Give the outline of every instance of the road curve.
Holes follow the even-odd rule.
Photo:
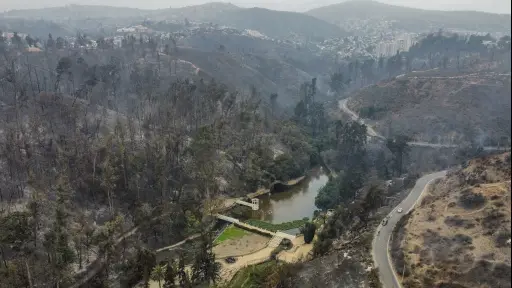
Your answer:
[[[387,225],[382,226],[382,223],[378,226],[376,231],[380,231],[375,233],[372,245],[372,255],[375,265],[379,270],[379,276],[384,288],[402,288],[399,281],[392,264],[388,250],[389,242],[394,228],[401,217],[411,211],[422,194],[431,181],[444,177],[447,171],[442,171],[426,175],[418,179],[407,197],[396,207],[391,211],[387,217],[389,218]],[[399,207],[403,209],[402,214],[396,211]]]
[[[362,124],[366,124],[367,126],[367,135],[378,138],[382,140],[386,140],[386,138],[380,134],[371,127],[370,126],[365,123],[364,119],[362,119],[353,111],[348,108],[347,103],[350,98],[346,98],[339,101],[339,109],[345,113],[349,115],[352,121],[356,121]],[[434,148],[455,148],[460,147],[460,145],[452,144],[444,144],[432,143],[420,141],[412,141],[408,142],[409,146],[429,147]],[[486,146],[482,148],[487,151],[498,150],[502,150],[504,151],[510,149],[505,147]]]

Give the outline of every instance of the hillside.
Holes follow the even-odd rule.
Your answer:
[[[447,177],[434,185],[426,194],[418,207],[412,213],[405,225],[405,234],[394,235],[393,251],[404,251],[395,255],[395,266],[398,274],[402,273],[402,267],[405,267],[403,283],[405,287],[470,287],[474,288],[485,287],[511,287],[511,250],[510,246],[511,198],[510,174],[511,156],[509,152],[500,155],[490,156],[470,161],[462,169],[448,173]]]
[[[239,29],[245,29],[256,30],[264,34],[269,37],[275,38],[288,37],[292,35],[297,35],[305,37],[318,37],[322,38],[344,36],[345,32],[335,25],[305,14],[292,12],[278,11],[260,8],[240,8],[231,4],[219,3],[208,3],[202,5],[192,6],[181,8],[172,8],[154,11],[154,16],[158,19],[172,19],[182,21],[186,19],[190,21],[207,22],[229,26]]]
[[[249,29],[256,30],[270,37],[276,38],[289,36],[295,34],[307,37],[319,38],[334,37],[342,36],[346,33],[336,26],[305,14],[292,12],[276,11],[259,8],[251,8],[228,11],[223,13],[211,20],[219,21],[220,24],[229,25],[241,29]]]
[[[348,103],[349,109],[358,113],[365,118],[371,118],[372,125],[383,135],[394,135],[401,134],[410,136],[416,140],[437,143],[459,143],[476,141],[478,144],[497,145],[500,140],[504,144],[509,141],[511,125],[510,75],[505,75],[489,73],[478,73],[474,74],[464,74],[456,76],[426,76],[410,75],[369,86],[353,93]]]
[[[256,30],[272,38],[295,36],[323,39],[324,38],[345,36],[345,32],[335,25],[302,13],[279,11],[260,8],[240,8],[231,4],[214,2],[205,4],[185,7],[153,10],[145,10],[122,7],[83,5],[71,5],[59,7],[39,9],[15,10],[0,14],[7,19],[14,18],[51,20],[57,22],[69,20],[74,23],[85,19],[92,21],[105,18],[105,22],[109,19],[124,19],[141,20],[145,19],[158,20],[169,20],[206,22],[233,27],[239,29],[247,29]],[[83,27],[85,23],[81,23],[77,27]]]
[[[246,55],[243,62],[224,53],[218,52],[207,52],[189,48],[181,48],[176,52],[176,57],[181,60],[192,64],[200,70],[198,76],[206,79],[214,78],[220,82],[225,83],[231,88],[247,92],[254,86],[261,93],[261,97],[266,101],[269,95],[273,93],[280,95],[277,100],[283,107],[295,105],[299,100],[296,91],[298,91],[300,84],[311,79],[310,75],[287,64],[278,60],[273,60],[251,55]],[[274,79],[272,74],[264,73],[277,68],[280,67],[280,79]]]
[[[142,17],[150,15],[154,11],[150,10],[145,10],[133,8],[93,5],[66,5],[66,6],[37,9],[12,10],[4,13],[4,16],[9,17],[43,19],[58,20],[71,19],[100,18],[115,18],[138,17]]]
[[[511,19],[510,15],[468,11],[443,11],[425,10],[405,7],[390,5],[374,1],[349,1],[341,3],[322,7],[311,10],[305,13],[331,23],[342,25],[343,21],[350,20],[363,20],[368,19],[394,21],[393,26],[407,31],[416,32],[420,32],[428,30],[436,30],[440,28],[449,29],[447,28],[486,32],[501,31],[510,31],[511,27],[510,23]]]
[[[219,14],[228,11],[240,10],[241,8],[237,6],[230,3],[214,2],[198,5],[194,5],[178,8],[171,8],[155,10],[153,12],[153,17],[165,19],[171,19],[183,21],[186,19],[193,20],[203,20],[215,18]]]

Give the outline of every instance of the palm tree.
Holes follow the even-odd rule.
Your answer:
[[[156,281],[158,282],[159,286],[159,288],[162,288],[162,284],[161,283],[165,276],[167,268],[167,265],[156,265],[153,269],[151,273],[151,280]]]

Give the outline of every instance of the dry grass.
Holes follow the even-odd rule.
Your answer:
[[[488,157],[471,161],[464,169],[449,174],[447,178],[432,187],[405,226],[406,232],[402,245],[406,261],[411,273],[404,281],[404,285],[410,287],[429,287],[443,283],[454,283],[469,287],[510,287],[511,247],[506,243],[510,236],[511,212],[510,160],[510,152],[496,156]],[[470,205],[474,199],[475,205]]]
[[[498,140],[502,137],[510,138],[511,117],[510,76],[505,76],[490,74],[469,74],[459,78],[413,77],[406,77],[370,86],[360,90],[353,94],[348,104],[350,109],[356,112],[366,109],[372,108],[377,112],[372,116],[373,120],[368,122],[379,132],[384,135],[391,135],[402,134],[411,136],[416,140],[437,143],[465,143],[471,140],[484,141],[494,145],[488,139]]]

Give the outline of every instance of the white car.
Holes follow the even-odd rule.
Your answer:
[[[404,210],[403,209],[399,207],[397,210],[398,213],[400,213]]]

